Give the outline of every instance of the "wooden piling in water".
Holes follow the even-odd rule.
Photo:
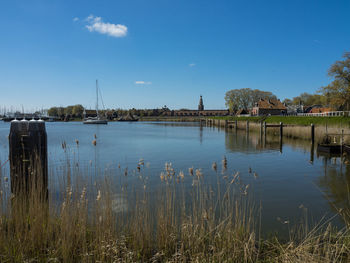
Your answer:
[[[32,190],[39,191],[41,198],[46,199],[48,198],[48,189],[47,191],[48,179],[47,152],[47,136],[44,121],[37,121],[33,120],[29,121],[23,120],[21,121],[15,120],[11,122],[9,138],[9,154],[10,168],[11,192],[16,196],[25,194],[26,195]]]
[[[234,123],[235,127],[235,132],[237,132],[237,120],[235,120],[235,125]]]
[[[283,122],[280,122],[280,136],[282,139],[283,135]]]
[[[314,124],[311,124],[311,140],[312,144],[314,144],[315,132],[315,128]]]
[[[246,124],[246,132],[249,133],[249,121],[247,121]]]

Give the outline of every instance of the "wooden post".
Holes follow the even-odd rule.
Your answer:
[[[225,129],[229,128],[228,127],[228,120],[225,120],[224,125]]]
[[[283,122],[280,122],[280,136],[282,139],[283,135]]]
[[[315,127],[314,124],[311,124],[311,141],[313,145],[314,143],[315,131]]]
[[[246,124],[246,132],[249,133],[249,121],[247,121]]]
[[[9,157],[10,165],[11,191],[15,197],[21,195],[27,196],[30,190],[35,190],[44,201],[48,198],[48,192],[47,188],[48,182],[47,151],[47,138],[45,124],[42,120],[37,121],[33,120],[29,121],[23,120],[21,121],[15,120],[11,122],[9,138]]]
[[[236,119],[235,121],[235,125],[234,123],[235,127],[235,132],[237,132],[237,123],[238,123]]]
[[[280,153],[282,153],[283,143],[283,124],[284,123],[280,122]]]
[[[343,157],[343,153],[344,139],[344,130],[342,129],[341,137],[340,141],[341,139],[341,161]]]
[[[267,132],[266,128],[267,130],[266,123],[266,122],[263,123],[264,129],[264,135],[266,135],[266,130]]]
[[[263,123],[261,120],[260,125],[260,138],[262,138],[263,130]]]

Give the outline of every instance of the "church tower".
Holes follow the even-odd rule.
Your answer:
[[[203,95],[200,95],[200,99],[198,107],[198,111],[203,111],[204,109],[203,101],[202,96]]]

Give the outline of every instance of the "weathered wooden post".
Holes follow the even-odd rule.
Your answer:
[[[280,153],[282,153],[283,143],[283,124],[284,123],[280,122]]]
[[[260,138],[262,138],[263,130],[263,123],[261,120],[260,125]]]
[[[249,121],[247,121],[246,124],[246,132],[249,133]]]
[[[29,191],[36,191],[42,200],[46,200],[48,197],[48,189],[47,191],[48,179],[47,152],[47,136],[44,121],[40,120],[39,121],[33,120],[29,121],[23,120],[21,121],[15,120],[11,122],[9,138],[9,155],[10,165],[11,191],[15,197],[19,195],[24,195],[25,198],[29,193]]]
[[[267,129],[265,120],[263,124],[264,130],[264,149],[266,146],[266,141]]]
[[[340,138],[341,144],[341,161],[343,157],[343,153],[344,139],[344,131],[342,128],[341,136],[341,140]]]
[[[315,131],[315,127],[314,124],[311,124],[311,141],[313,145],[314,143]]]
[[[283,122],[280,122],[280,136],[282,139],[283,135]]]
[[[234,123],[235,127],[235,131],[237,134],[237,123],[238,123],[236,119],[235,121],[235,125]]]

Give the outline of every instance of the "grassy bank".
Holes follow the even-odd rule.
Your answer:
[[[213,117],[213,119],[218,119],[244,121],[256,122],[257,123],[262,121],[266,121],[268,123],[278,123],[282,122],[285,124],[291,124],[303,126],[309,126],[312,124],[325,126],[326,125],[330,126],[339,127],[350,128],[350,117],[321,117],[299,116],[272,116],[264,117],[266,116],[252,117],[244,117],[227,116],[223,117]]]
[[[40,194],[36,190],[25,200],[9,195],[8,177],[1,175],[0,216],[0,262],[7,262],[348,262],[350,258],[350,236],[347,228],[341,231],[334,229],[326,223],[310,229],[306,223],[296,227],[288,239],[281,240],[275,235],[266,240],[261,236],[259,227],[260,209],[252,203],[249,197],[249,185],[245,185],[241,179],[239,173],[230,173],[227,169],[225,159],[220,166],[213,162],[211,175],[216,177],[217,185],[207,185],[204,180],[210,175],[203,174],[201,170],[190,168],[186,171],[175,171],[171,164],[166,164],[164,170],[152,184],[157,186],[156,191],[149,190],[150,177],[142,159],[132,170],[120,167],[99,172],[91,166],[86,169],[68,162],[50,175],[52,187],[58,187],[58,191],[51,190],[49,205],[40,201]],[[342,210],[341,216],[349,215],[349,211]]]
[[[194,116],[185,116],[181,117],[175,116],[165,116],[151,117],[147,117],[143,116],[145,117],[140,117],[139,121],[159,121],[172,122],[170,121],[177,122],[198,122],[201,118],[202,117]]]

